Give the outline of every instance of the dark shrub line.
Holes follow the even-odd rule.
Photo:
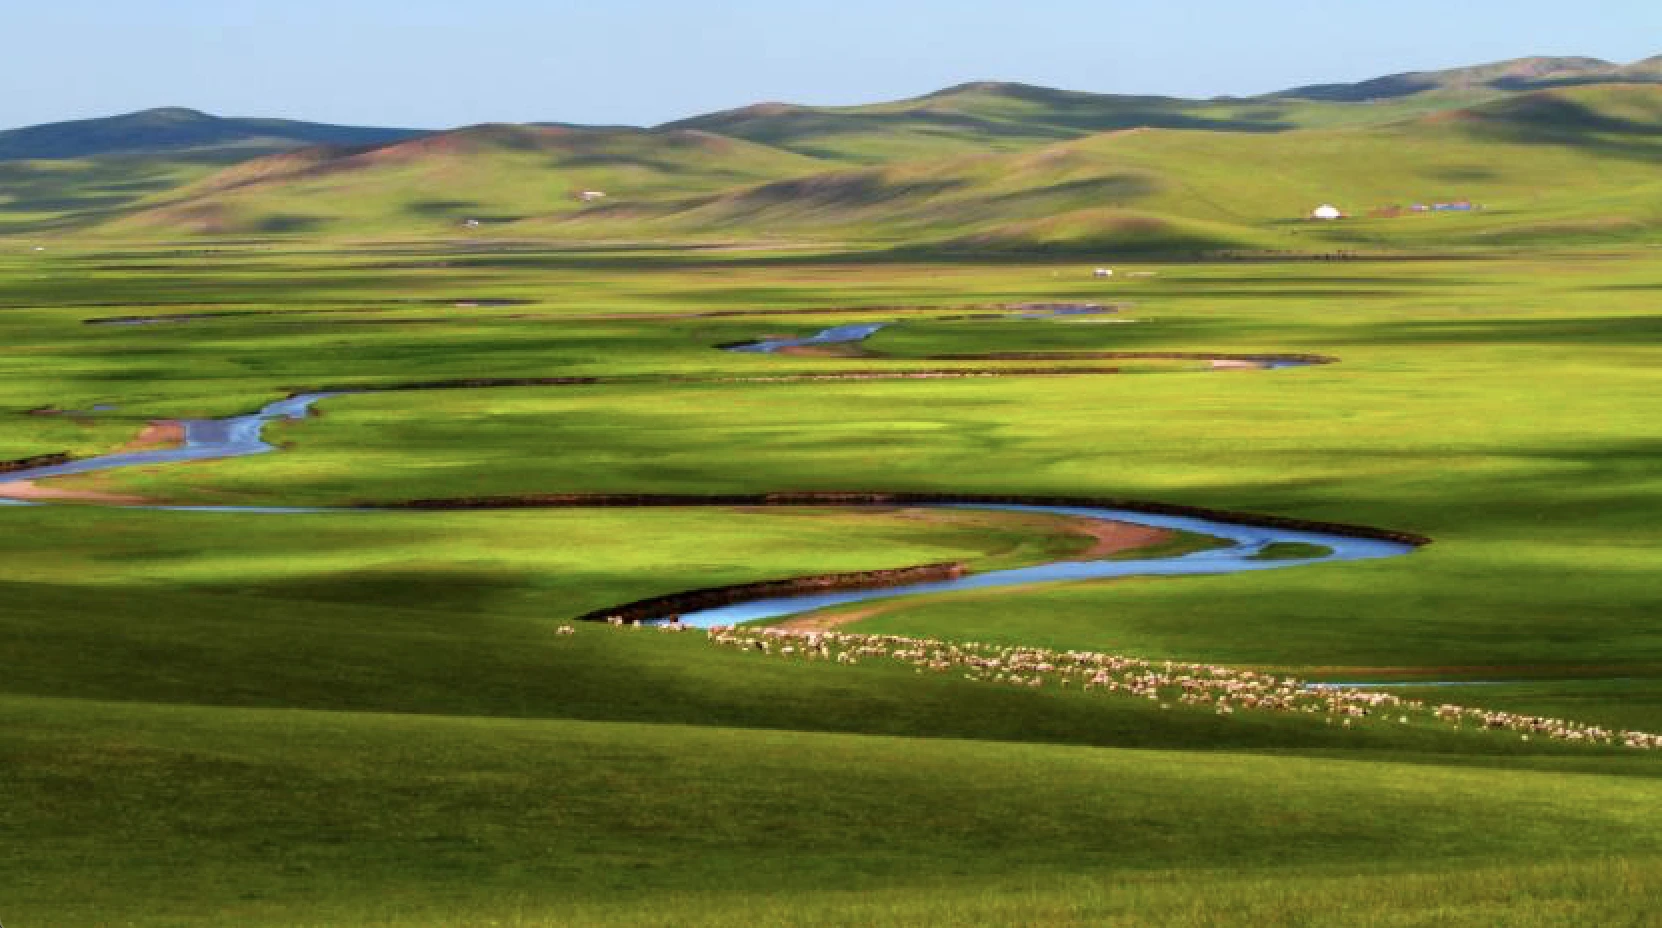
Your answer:
[[[32,470],[36,468],[62,465],[71,462],[72,456],[67,452],[56,452],[8,461],[0,461],[0,474],[11,473]]]
[[[681,614],[776,597],[828,592],[877,589],[956,579],[968,572],[963,563],[949,562],[901,568],[815,575],[691,590],[654,597],[593,611],[576,617],[575,621],[649,621],[670,618]]]

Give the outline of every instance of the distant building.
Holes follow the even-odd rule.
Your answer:
[[[1310,218],[1317,220],[1337,220],[1343,218],[1344,214],[1336,207],[1330,204],[1322,204],[1310,213]]]
[[[1463,198],[1450,201],[1437,201],[1430,204],[1422,203],[1415,203],[1410,206],[1410,210],[1417,213],[1432,212],[1465,212],[1477,210],[1482,208],[1468,199]]]
[[[1112,269],[1104,268],[1095,268],[1093,276],[1097,278],[1108,278],[1113,276],[1114,272]]]
[[[584,202],[595,202],[604,199],[608,196],[606,192],[600,191],[590,190],[579,193],[578,198]]]

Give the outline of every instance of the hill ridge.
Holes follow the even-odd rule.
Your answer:
[[[112,116],[54,122],[0,131],[0,161],[62,160],[121,155],[218,151],[240,151],[257,154],[318,144],[366,144],[395,141],[426,134],[424,130],[353,126],[270,118],[221,117],[188,107],[164,106]]]

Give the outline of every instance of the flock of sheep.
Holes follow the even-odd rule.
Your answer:
[[[853,664],[870,659],[896,661],[915,667],[918,672],[961,673],[965,679],[997,685],[1031,687],[1057,686],[1144,699],[1168,708],[1174,705],[1206,706],[1224,717],[1244,710],[1322,715],[1329,724],[1349,728],[1365,720],[1395,724],[1432,723],[1451,727],[1516,732],[1524,742],[1534,737],[1592,745],[1616,745],[1645,750],[1662,749],[1662,735],[1618,730],[1564,720],[1445,704],[1439,705],[1344,685],[1314,684],[1287,677],[1210,665],[1145,660],[1093,652],[949,642],[936,639],[758,627],[715,627],[706,632],[711,643],[780,658]],[[686,627],[675,621],[657,628],[680,632]],[[574,630],[565,625],[559,632],[570,635]]]

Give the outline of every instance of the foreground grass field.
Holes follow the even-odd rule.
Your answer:
[[[1051,690],[1004,689],[885,664],[804,665],[712,649],[697,636],[591,627],[554,635],[571,616],[643,596],[720,583],[958,559],[989,567],[1064,557],[1080,544],[1060,526],[891,512],[636,510],[239,515],[64,507],[0,509],[0,782],[6,924],[149,925],[1170,924],[1654,924],[1647,899],[1662,871],[1655,757],[1374,721],[1346,730],[1314,718],[1217,714]],[[903,264],[836,255],[265,247],[11,253],[0,257],[0,459],[120,446],[151,419],[246,412],[293,388],[500,377],[597,376],[628,383],[372,393],[325,400],[317,418],[272,428],[283,454],[62,481],[164,501],[287,505],[546,492],[745,492],[870,489],[1131,497],[1375,525],[1431,535],[1433,545],[1404,559],[1210,578],[1077,584],[907,602],[852,627],[1277,668],[1326,678],[1484,683],[1414,690],[1428,698],[1662,730],[1662,638],[1657,629],[1656,309],[1662,262],[1651,249],[1488,255],[1432,261],[1146,265],[1107,285],[1072,264]],[[938,368],[932,357],[1004,350],[1290,352],[1337,355],[1340,364],[1281,371],[1134,370],[1123,374],[893,381],[711,383],[709,377]],[[743,356],[714,349],[726,341],[899,319],[868,344],[894,359]],[[939,320],[970,307],[1030,301],[1124,303],[1117,315],[1049,320]],[[86,324],[112,316],[239,313],[140,326]]]
[[[36,815],[8,814],[24,900],[54,888],[32,906],[10,899],[21,922],[94,919],[116,909],[127,923],[436,924],[465,913],[470,923],[560,924],[569,905],[603,918],[605,906],[640,906],[636,921],[732,916],[735,896],[805,897],[807,905],[772,903],[797,923],[849,922],[850,893],[887,890],[920,915],[1011,904],[975,886],[1025,887],[1041,908],[1112,906],[1113,891],[1073,902],[1056,887],[1087,873],[1120,873],[1126,882],[1169,891],[1174,871],[1229,873],[1251,901],[1271,874],[1317,882],[1360,871],[1422,879],[1443,868],[1476,869],[1521,859],[1563,866],[1542,888],[1555,894],[1587,875],[1574,864],[1592,857],[1651,861],[1659,850],[1650,812],[1662,797],[1654,777],[1576,777],[1581,787],[1566,792],[1561,773],[1427,768],[1422,765],[747,731],[720,728],[225,710],[14,699],[6,704],[8,796],[28,798]],[[1635,878],[1620,865],[1597,882]],[[131,846],[112,846],[114,824]]]

